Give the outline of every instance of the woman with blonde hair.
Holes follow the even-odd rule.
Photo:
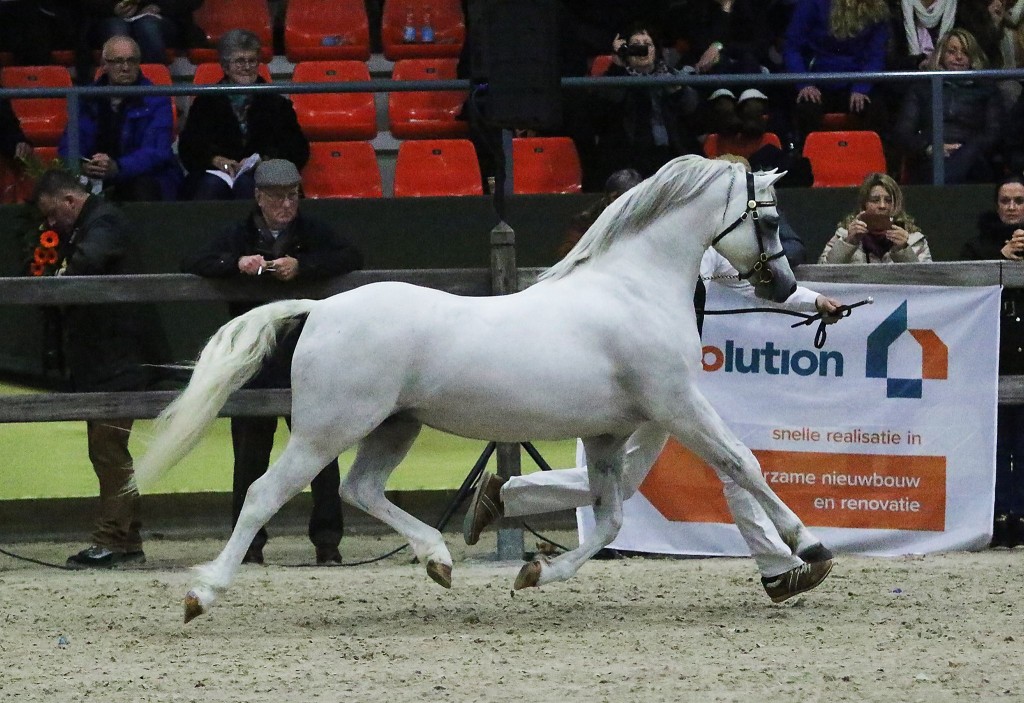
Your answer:
[[[885,0],[799,0],[786,30],[783,54],[787,73],[807,73],[884,72],[891,12]],[[866,128],[881,132],[885,126],[884,112],[870,83],[857,81],[851,84],[830,83],[819,86],[812,83],[798,84],[795,108],[796,125],[801,137],[820,128],[823,114],[833,112],[843,112],[859,116]]]
[[[910,215],[905,211],[903,195],[899,185],[889,176],[883,173],[872,173],[865,178],[858,191],[858,212],[850,214],[840,222],[834,235],[826,245],[817,263],[826,264],[909,263],[933,261],[926,238]]]
[[[1002,104],[999,91],[993,82],[966,78],[945,78],[942,83],[944,172],[946,184],[991,181],[992,171],[989,155],[1001,132]],[[896,142],[903,149],[907,162],[907,168],[912,182],[931,182],[933,113],[930,82],[914,82],[906,94],[894,131]],[[961,28],[955,28],[939,40],[928,66],[930,70],[963,72],[988,68],[988,62],[978,42],[970,32]]]

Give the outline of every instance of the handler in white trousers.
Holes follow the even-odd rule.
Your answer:
[[[464,536],[468,544],[475,544],[484,528],[499,517],[517,517],[582,507],[592,504],[587,468],[583,467],[540,472],[510,478],[505,481],[489,472],[482,475],[464,524]],[[716,471],[724,486],[724,495],[735,523],[749,548],[761,574],[763,587],[774,602],[781,602],[818,585],[828,574],[832,565],[830,553],[809,555],[810,563],[795,555],[784,542],[763,509],[749,493],[724,474]],[[636,430],[627,442],[621,485],[623,501],[635,493],[660,454],[669,435],[654,423],[647,423]],[[738,277],[736,269],[713,248],[708,248],[701,261],[700,272],[701,280],[713,280],[755,299],[753,286]],[[757,299],[760,304],[797,311],[835,313],[841,303],[799,285],[785,303],[775,304]]]

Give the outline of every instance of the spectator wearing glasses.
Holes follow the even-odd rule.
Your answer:
[[[182,179],[182,173],[172,150],[174,136],[171,99],[167,96],[91,97],[83,98],[78,123],[82,173],[92,181],[92,193],[103,191],[108,198],[119,201],[172,200],[176,198]],[[131,38],[118,36],[110,39],[104,44],[101,52],[102,72],[94,84],[98,86],[147,86],[153,84],[141,74],[139,45]],[[68,157],[68,134],[66,130],[59,144],[58,154],[66,161]]]
[[[227,228],[206,247],[183,261],[182,271],[208,277],[261,277],[272,279],[275,284],[287,284],[293,281],[338,276],[362,267],[362,256],[358,249],[325,222],[300,214],[301,178],[295,165],[281,158],[260,162],[255,171],[255,209],[242,221]],[[235,417],[230,421],[234,454],[233,491],[233,524],[237,521],[249,486],[267,471],[277,424],[277,417]],[[342,518],[339,492],[340,474],[336,458],[312,482],[313,509],[309,525],[309,538],[314,543],[317,564],[339,563],[341,559],[338,547],[342,533]],[[290,388],[291,359],[302,328],[302,324],[282,333],[274,353],[245,388]],[[262,527],[247,550],[243,563],[262,564],[267,532]],[[232,316],[241,315],[256,306],[252,303],[231,303],[229,309]]]
[[[88,31],[94,46],[101,45],[114,36],[130,37],[139,44],[143,63],[167,63],[167,48],[178,48],[192,45],[202,34],[192,20],[192,13],[200,7],[202,0],[153,0],[141,2],[134,0],[85,0],[82,4],[90,23]]]
[[[299,126],[291,101],[279,94],[236,94],[231,95],[211,94],[199,95],[193,102],[179,140],[179,156],[188,173],[183,194],[186,199],[206,200],[237,199],[251,200],[254,195],[253,171],[243,168],[253,154],[262,159],[286,159],[301,170],[309,159],[309,145]],[[238,29],[227,32],[219,41],[218,50],[224,75],[219,85],[252,85],[266,83],[258,74],[260,41],[253,32]]]

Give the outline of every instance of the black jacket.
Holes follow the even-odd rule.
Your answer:
[[[0,156],[13,158],[17,143],[28,141],[23,132],[8,99],[0,97]]]
[[[1002,314],[1000,320],[1000,337],[999,368],[1000,374],[1024,374],[1024,289],[1004,289],[1002,296]],[[1001,253],[1001,249],[1011,237],[1014,230],[1023,228],[1017,225],[1006,225],[1000,220],[995,212],[987,212],[978,217],[978,236],[964,244],[960,258],[966,260],[995,260],[1007,262]]]
[[[298,260],[299,265],[297,278],[305,280],[337,276],[362,268],[363,262],[362,255],[358,248],[324,221],[299,213],[282,237],[287,237],[282,253]],[[260,250],[260,235],[256,220],[259,210],[255,209],[247,218],[226,228],[203,249],[185,258],[181,265],[182,271],[208,277],[226,278],[245,275],[238,270],[238,261],[242,256],[260,253],[269,258],[268,253]],[[256,306],[252,303],[240,302],[229,305],[230,312],[234,317]]]
[[[152,314],[145,307],[132,304],[105,304],[97,305],[66,306],[62,310],[64,352],[74,391],[123,391],[145,389],[152,375],[144,364],[161,362],[163,335]],[[139,272],[139,259],[132,229],[124,214],[115,206],[96,196],[89,196],[69,235],[61,237],[57,256],[64,270],[57,275],[77,276],[96,275],[125,275]]]
[[[248,112],[248,132],[243,133],[227,96],[208,94],[198,96],[191,105],[185,125],[179,137],[179,156],[188,173],[201,173],[210,167],[212,158],[219,155],[239,161],[257,152],[265,159],[280,158],[289,160],[301,170],[309,160],[309,143],[301,131],[291,100],[276,94],[258,94],[252,96]]]

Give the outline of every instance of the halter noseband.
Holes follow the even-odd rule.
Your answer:
[[[770,255],[766,254],[764,246],[764,234],[758,212],[759,207],[771,207],[776,205],[777,201],[758,201],[755,196],[754,179],[753,173],[746,172],[747,194],[748,198],[745,211],[734,221],[712,240],[711,247],[716,244],[750,217],[753,222],[760,254],[757,261],[749,272],[739,274],[740,279],[750,278],[756,273],[760,274],[757,283],[766,284],[772,282],[772,274],[765,264],[784,255],[784,251],[780,248],[778,252]]]

